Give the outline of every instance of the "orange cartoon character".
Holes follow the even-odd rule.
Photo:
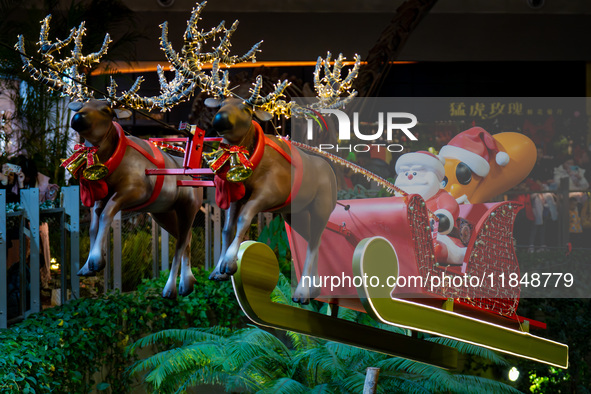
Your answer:
[[[486,202],[495,196],[505,192],[523,181],[531,171],[536,161],[536,147],[532,140],[523,134],[511,132],[505,132],[493,136],[481,127],[473,127],[457,135],[446,145],[441,149],[439,156],[445,159],[445,188],[460,204],[464,203],[473,204]]]

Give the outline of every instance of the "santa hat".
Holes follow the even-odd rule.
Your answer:
[[[404,154],[400,156],[396,163],[395,168],[396,173],[399,174],[401,171],[399,167],[405,165],[410,167],[414,165],[420,165],[429,170],[432,170],[441,180],[445,177],[444,159],[440,158],[433,154],[427,151],[418,151]]]
[[[485,177],[490,172],[490,160],[494,158],[495,162],[500,166],[504,166],[508,164],[510,159],[507,153],[500,151],[494,138],[485,130],[479,127],[474,127],[457,135],[446,145],[441,150],[439,155],[444,158],[450,158],[457,159],[468,165],[473,172],[481,177]]]

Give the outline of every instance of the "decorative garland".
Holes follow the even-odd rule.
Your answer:
[[[169,144],[164,143],[160,141],[149,141],[157,147],[165,150],[169,150],[179,152],[184,154],[185,152],[185,148]]]
[[[295,146],[302,149],[327,158],[333,162],[341,165],[365,176],[368,180],[372,180],[383,186],[390,194],[398,193],[404,197],[408,196],[408,193],[399,188],[387,180],[354,163],[330,153],[325,152],[316,147],[314,147],[298,142],[292,140],[291,143]]]

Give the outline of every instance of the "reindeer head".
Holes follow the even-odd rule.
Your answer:
[[[212,108],[219,108],[212,122],[212,125],[216,132],[231,144],[239,144],[251,128],[253,118],[263,121],[267,121],[272,118],[272,114],[261,109],[254,103],[253,96],[248,100],[244,100],[236,98],[228,98],[224,100],[209,98],[205,100],[205,105]],[[288,83],[285,83],[281,91],[285,89]],[[259,75],[257,82],[262,81]]]
[[[110,104],[104,100],[91,99],[85,103],[79,102],[73,102],[68,105],[69,109],[76,112],[71,121],[71,127],[81,135],[82,137],[95,145],[103,138],[112,126],[112,121],[114,117],[121,119],[127,118],[131,115],[131,111],[124,109],[112,108]]]

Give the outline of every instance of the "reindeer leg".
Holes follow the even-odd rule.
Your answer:
[[[192,233],[189,231],[187,243],[182,258],[181,272],[180,277],[179,292],[181,296],[187,296],[193,292],[195,283],[197,282],[192,272],[191,267],[191,263],[190,259],[191,255],[191,244]]]
[[[320,240],[324,227],[316,223],[311,222],[310,235],[308,242],[306,258],[299,283],[295,291],[292,296],[292,301],[303,304],[308,304],[310,299],[318,297],[321,291],[321,287],[317,286],[320,283],[318,275],[318,252],[320,244]]]
[[[101,201],[96,201],[91,211],[91,218],[89,231],[90,243],[90,249],[91,251],[96,240],[98,229],[99,219],[102,212],[104,208],[104,203],[101,199]]]
[[[120,211],[123,201],[121,194],[115,193],[106,204],[99,216],[96,237],[92,247],[90,250],[88,258],[85,264],[78,273],[79,276],[91,276],[103,269],[106,264],[106,255],[109,230],[113,219],[116,213]]]
[[[196,280],[191,269],[190,254],[193,222],[199,206],[194,204],[187,206],[181,203],[181,212],[177,212],[177,214],[179,225],[179,238],[178,243],[180,244],[179,249],[183,251],[182,258],[179,292],[182,296],[186,296],[192,293]],[[186,209],[190,207],[193,209]]]
[[[236,224],[236,220],[239,212],[242,205],[238,202],[231,203],[229,208],[226,212],[224,227],[222,231],[222,246],[219,260],[215,268],[211,273],[209,277],[210,280],[224,281],[229,279],[229,277],[226,273],[222,273],[220,270],[221,265],[230,243],[230,239],[233,235],[235,228]]]
[[[320,282],[318,275],[318,255],[322,234],[327,224],[331,214],[336,204],[336,181],[333,176],[326,182],[320,182],[319,189],[314,199],[308,209],[309,211],[309,234],[306,258],[299,283],[295,291],[292,296],[292,301],[304,304],[308,304],[310,299],[318,297],[321,291]],[[301,280],[305,277],[309,278],[309,280]]]
[[[236,272],[237,268],[236,260],[240,245],[246,234],[255,215],[262,211],[267,204],[265,202],[263,198],[258,198],[247,201],[242,208],[238,216],[236,227],[236,234],[233,241],[229,247],[219,265],[219,271],[223,274],[232,275]]]

